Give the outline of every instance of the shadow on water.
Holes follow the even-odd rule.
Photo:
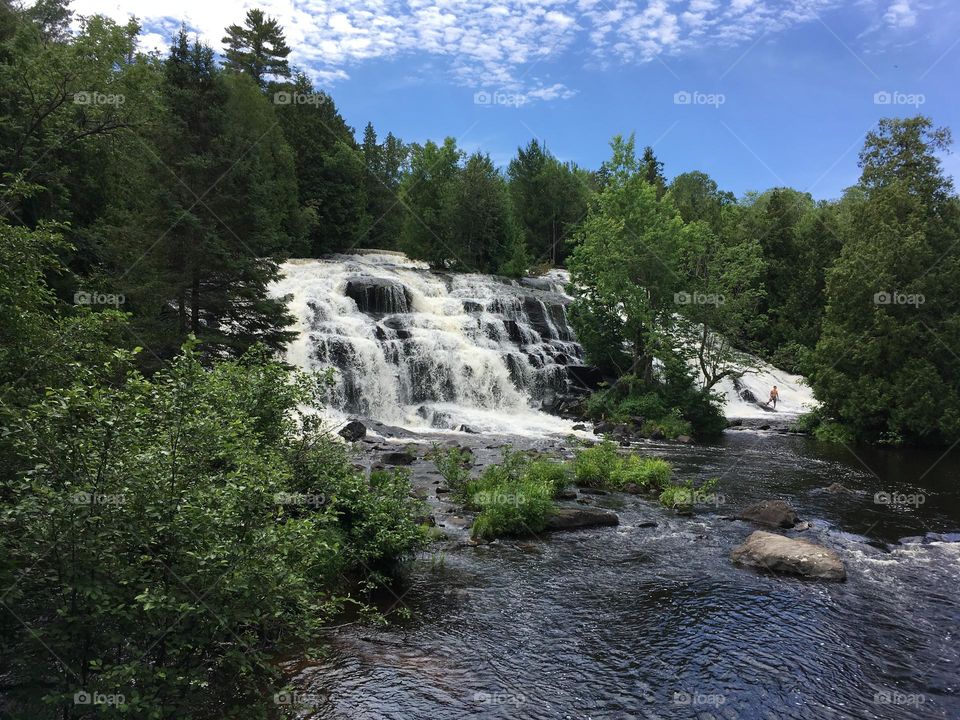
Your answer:
[[[302,718],[725,718],[729,720],[797,718],[882,719],[960,718],[960,538],[954,535],[960,528],[960,457],[921,452],[849,449],[800,437],[730,431],[718,444],[702,446],[647,444],[643,450],[672,460],[680,477],[719,477],[717,507],[702,507],[694,517],[679,517],[638,497],[624,496],[617,528],[557,535],[548,540],[446,548],[443,564],[419,561],[407,585],[396,590],[413,617],[383,630],[352,626],[330,633],[330,656],[321,662],[291,666],[291,678],[307,701]],[[847,583],[829,584],[772,576],[732,566],[728,552],[755,528],[729,517],[750,501],[775,497],[788,499],[812,528],[801,535],[837,550],[848,567]],[[834,482],[847,490],[824,492]]]

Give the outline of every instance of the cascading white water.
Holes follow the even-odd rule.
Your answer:
[[[286,298],[297,323],[298,337],[289,345],[288,361],[306,369],[336,367],[336,385],[329,404],[336,410],[410,428],[456,429],[463,425],[481,432],[534,434],[570,432],[572,423],[536,410],[544,398],[569,391],[567,366],[583,363],[583,352],[567,323],[565,306],[571,299],[562,293],[567,277],[561,270],[520,283],[485,275],[436,273],[396,252],[371,252],[312,260],[293,260],[283,265],[283,278],[270,289],[273,296]]]
[[[455,430],[464,426],[480,432],[523,435],[569,434],[573,423],[538,410],[542,401],[574,390],[569,369],[583,364],[583,352],[568,324],[565,308],[571,299],[563,290],[570,279],[564,270],[552,270],[545,275],[516,282],[487,275],[437,273],[397,252],[375,251],[313,260],[292,260],[282,266],[283,278],[270,289],[273,297],[285,297],[296,320],[297,337],[288,348],[288,361],[305,369],[336,368],[336,384],[329,402],[333,414],[341,419],[351,414],[413,429]],[[724,413],[731,418],[767,417],[770,410],[762,406],[772,386],[777,384],[781,395],[777,415],[795,415],[817,405],[804,381],[746,354],[743,365],[752,368],[738,381],[723,380],[717,388],[724,396]]]

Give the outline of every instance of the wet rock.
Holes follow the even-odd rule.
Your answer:
[[[692,437],[685,435],[681,435],[674,439],[680,443],[689,444],[693,442]]]
[[[571,428],[575,431],[586,431],[587,429],[586,425],[582,424],[576,424]]]
[[[623,489],[624,492],[628,494],[632,494],[636,495],[641,493],[643,489],[640,485],[631,482],[626,484]]]
[[[578,497],[576,500],[578,503],[584,505],[589,505],[594,503],[593,499],[588,497]]]
[[[636,527],[641,528],[653,528],[658,526],[658,523],[654,521],[645,521],[638,523]]]
[[[383,465],[404,466],[412,464],[416,458],[410,453],[403,451],[394,451],[385,453],[381,456],[380,461]]]
[[[557,496],[558,499],[565,500],[569,500],[576,499],[578,494],[576,490],[572,488],[566,488],[561,490]]]
[[[349,442],[353,442],[363,438],[366,434],[367,428],[363,423],[357,420],[352,420],[337,432],[338,434]]]
[[[652,432],[649,439],[657,440],[661,440],[665,439],[665,435],[658,429]]]
[[[743,420],[738,418],[736,419],[730,419],[727,423],[727,427],[739,427],[743,425]]]
[[[457,427],[457,431],[469,434],[479,434],[478,431],[465,424],[462,424]]]
[[[579,486],[581,493],[589,494],[594,495],[605,495],[610,494],[605,490],[601,489],[587,486],[583,486]]]
[[[554,510],[547,520],[546,530],[555,531],[572,530],[591,527],[610,526],[615,526],[619,524],[619,518],[615,513],[599,509],[591,508],[561,507]]]
[[[795,512],[789,504],[781,500],[765,500],[751,505],[745,508],[737,515],[738,519],[752,522],[774,528],[792,528],[799,521]]]
[[[440,485],[435,489],[436,495],[447,494],[450,492],[450,488],[445,485]]]
[[[767,431],[765,430],[770,430],[771,426],[768,424],[763,424],[758,427],[759,430]]]
[[[730,557],[734,563],[755,567],[777,573],[790,574],[819,579],[841,581],[846,580],[846,572],[842,560],[834,551],[811,542],[789,538],[784,536],[764,531],[754,531],[745,542],[732,550]]]
[[[345,294],[353,300],[361,312],[383,314],[397,314],[409,312],[412,298],[409,290],[400,283],[386,278],[360,277],[349,280],[345,289]]]
[[[472,520],[459,516],[449,516],[442,519],[442,524],[444,527],[448,527],[460,529],[469,529],[472,525]]]
[[[603,421],[594,425],[594,434],[599,435],[611,433],[616,427],[613,423]]]

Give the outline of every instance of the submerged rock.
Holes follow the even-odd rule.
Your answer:
[[[744,520],[775,528],[791,528],[798,523],[798,516],[789,504],[781,500],[765,500],[751,505],[745,508],[737,515],[737,519]]]
[[[412,464],[416,458],[411,453],[400,451],[386,452],[381,456],[380,461],[383,465],[404,466]]]
[[[615,526],[619,524],[619,518],[615,513],[600,509],[580,507],[559,507],[554,510],[547,520],[546,531],[560,531],[602,526]]]
[[[839,494],[856,495],[855,491],[851,490],[843,485],[835,482],[828,486],[822,489],[822,491],[827,493],[834,494]]]
[[[754,531],[745,542],[732,550],[730,557],[734,563],[768,570],[772,572],[827,580],[842,581],[846,579],[846,572],[842,560],[834,551],[808,541],[792,539],[781,535],[764,531]]]
[[[353,442],[362,438],[366,435],[367,427],[361,422],[356,420],[352,420],[339,430],[338,434],[349,442]]]

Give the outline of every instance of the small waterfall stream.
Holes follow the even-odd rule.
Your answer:
[[[283,277],[272,289],[273,296],[286,297],[297,322],[298,337],[288,350],[289,362],[308,369],[333,366],[338,370],[330,404],[338,413],[366,417],[405,427],[456,430],[466,427],[479,432],[508,432],[520,434],[569,433],[571,423],[540,411],[542,402],[577,391],[570,369],[582,366],[583,352],[568,324],[565,307],[571,301],[563,289],[568,277],[562,270],[518,282],[487,275],[438,273],[400,253],[378,251],[313,260],[293,260],[282,266]]]

